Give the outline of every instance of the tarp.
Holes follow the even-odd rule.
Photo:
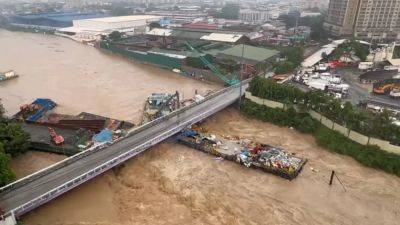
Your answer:
[[[107,129],[103,129],[99,134],[94,135],[93,140],[94,142],[98,142],[102,143],[103,142],[107,142],[112,141],[113,133],[112,131],[106,128]]]

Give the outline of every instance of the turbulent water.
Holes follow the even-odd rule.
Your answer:
[[[51,98],[59,104],[57,110],[63,113],[77,114],[83,111],[95,113],[111,117],[138,122],[144,102],[147,96],[154,92],[172,92],[179,91],[182,97],[193,97],[196,89],[200,92],[218,88],[218,86],[210,85],[191,79],[186,78],[173,72],[146,65],[131,62],[122,58],[73,41],[65,38],[40,34],[25,33],[0,30],[0,71],[13,70],[20,74],[19,78],[0,83],[0,97],[9,115],[17,112],[20,105],[27,103],[37,98]]]
[[[349,157],[332,153],[317,146],[313,137],[288,129],[242,117],[236,109],[229,108],[208,119],[204,125],[211,133],[237,135],[283,148],[309,160],[300,176],[291,182],[264,172],[245,168],[232,162],[216,160],[213,156],[170,142],[157,145],[142,155],[33,211],[22,218],[25,225],[122,225],[145,224],[309,224],[397,224],[400,219],[400,178],[361,165]],[[95,49],[57,37],[0,31],[0,70],[13,69],[21,74],[20,78],[0,85],[0,95],[9,111],[17,110],[19,105],[37,97],[54,98],[60,105],[58,110],[64,113],[75,113],[87,111],[124,119],[137,120],[144,100],[149,93],[157,91],[170,91],[179,90],[187,95],[192,95],[195,89],[203,90],[217,88],[169,72],[126,61],[118,57],[102,53]],[[20,177],[28,174],[63,159],[62,156],[44,153],[30,152],[15,159],[12,166]],[[333,186],[328,186],[330,171],[335,169],[345,188],[335,179]]]

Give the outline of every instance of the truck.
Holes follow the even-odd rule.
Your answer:
[[[308,81],[308,85],[311,89],[322,90],[326,90],[327,87],[329,83],[328,81],[320,79],[311,79]]]
[[[400,88],[400,79],[386,79],[388,80],[381,81],[373,84],[373,93],[376,94],[384,94],[392,96],[390,94],[393,90],[399,90]],[[397,95],[395,91],[394,93],[395,97]]]
[[[390,97],[395,98],[400,98],[400,89],[392,89],[389,94]]]

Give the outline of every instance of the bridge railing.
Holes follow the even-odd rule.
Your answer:
[[[67,158],[61,161],[27,176],[9,184],[0,188],[0,193],[5,193],[16,188],[20,187],[52,172],[62,168],[87,156],[95,152],[96,152],[124,139],[122,138],[110,143],[106,143],[92,147],[73,156]],[[140,132],[171,118],[198,105],[203,103],[207,101],[232,89],[236,88],[241,84],[236,84],[213,93],[208,96],[202,100],[181,108],[167,115],[152,121],[139,127],[134,128],[128,132],[127,137],[134,135]],[[250,78],[242,82],[245,85],[250,82]]]
[[[159,134],[155,137],[149,140],[145,140],[145,142],[114,158],[82,174],[77,177],[72,179],[40,196],[39,196],[12,210],[10,213],[14,213],[17,217],[49,201],[71,189],[93,178],[115,166],[125,161],[134,156],[139,154],[148,148],[172,136],[184,128],[204,119],[216,112],[224,108],[228,105],[232,103],[232,100],[223,105],[218,106],[215,108],[211,108],[194,116],[188,120],[184,121],[179,121],[179,119],[176,120],[176,125],[172,128]],[[222,92],[224,93],[232,89],[230,88]]]

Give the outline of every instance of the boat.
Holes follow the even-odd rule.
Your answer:
[[[0,72],[0,82],[15,78],[19,77],[17,76],[19,75],[14,72],[16,71],[11,70],[10,71],[2,72]]]

